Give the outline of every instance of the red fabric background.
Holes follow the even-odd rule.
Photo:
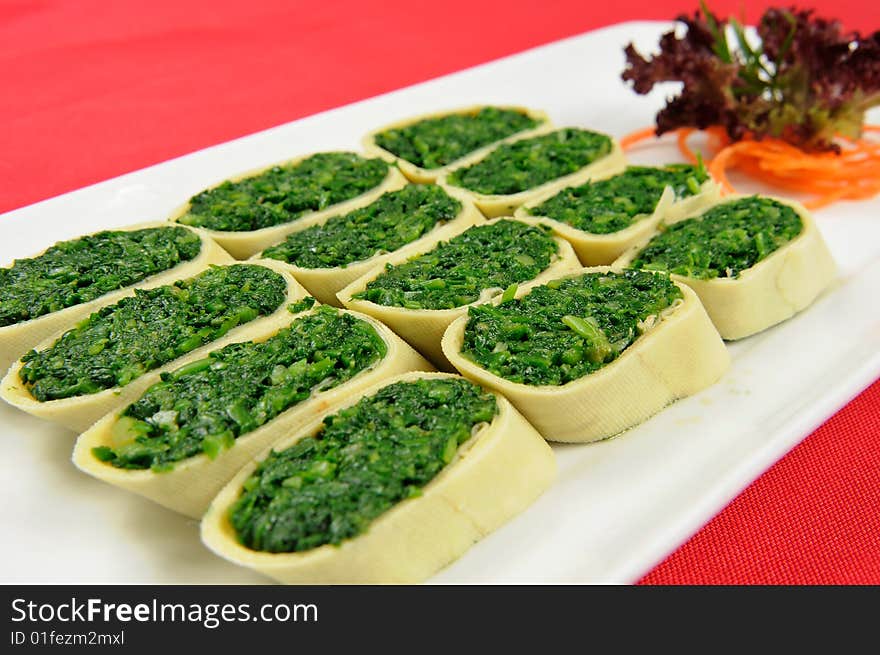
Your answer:
[[[608,24],[631,19],[668,19],[697,5],[684,0],[633,0],[625,4],[554,1],[449,0],[431,4],[388,0],[378,3],[273,0],[256,2],[173,0],[133,1],[66,0],[3,0],[0,4],[0,211],[9,210],[232,138]],[[648,583],[880,583],[880,467],[877,440],[880,423],[880,383],[876,383],[751,486],[703,530],[643,580]],[[826,0],[812,5],[841,18],[847,27],[869,31],[880,27],[880,4],[861,0]],[[745,10],[746,19],[755,19],[766,2],[714,0],[710,4],[720,14]]]

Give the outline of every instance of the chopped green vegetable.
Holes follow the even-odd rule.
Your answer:
[[[594,234],[610,234],[630,227],[638,217],[643,217],[653,214],[666,186],[671,186],[677,198],[681,199],[699,193],[701,184],[709,178],[703,167],[681,164],[671,164],[661,167],[629,166],[625,172],[610,178],[564,189],[538,206],[529,209],[528,213],[537,216],[544,216],[570,225],[579,230]]]
[[[326,222],[289,235],[283,242],[264,251],[262,256],[284,261],[305,268],[324,268],[343,267],[355,262],[363,261],[377,255],[392,252],[422,237],[436,227],[454,219],[461,210],[462,204],[449,196],[439,186],[409,185],[402,189],[384,194],[371,204],[343,215],[331,218]]]
[[[478,300],[485,289],[505,289],[512,285],[532,279],[548,268],[557,252],[557,245],[548,229],[543,226],[533,226],[514,220],[502,220],[491,224],[474,226],[422,255],[417,256],[398,266],[388,265],[385,271],[368,283],[365,289],[352,296],[382,305],[404,307],[412,309],[449,309],[465,305]]]
[[[316,302],[316,299],[310,296],[307,296],[302,299],[296,302],[289,305],[288,309],[291,313],[296,314],[307,310],[314,306]]]
[[[573,173],[610,154],[613,142],[607,135],[576,128],[565,128],[543,135],[520,140],[499,146],[484,158],[470,166],[456,170],[447,178],[450,184],[486,195],[509,195],[531,189],[553,180]]]
[[[500,302],[504,303],[514,299],[516,295],[518,289],[518,285],[516,283],[512,283],[505,289],[502,295]]]
[[[613,348],[609,342],[607,337],[598,325],[598,321],[592,316],[585,318],[570,315],[566,315],[562,319],[563,324],[575,331],[578,335],[582,337],[589,346],[585,351],[588,357],[593,363],[598,364],[604,363],[607,357],[613,354]]]
[[[449,164],[485,146],[522,131],[536,127],[540,123],[520,111],[489,107],[484,107],[473,113],[454,114],[422,120],[404,127],[387,130],[375,136],[375,141],[380,147],[405,160],[424,169],[436,169]]]
[[[194,277],[150,290],[136,290],[135,295],[101,309],[64,334],[50,347],[41,351],[31,351],[24,356],[19,375],[33,397],[41,402],[90,394],[128,384],[148,371],[158,368],[192,350],[217,339],[234,327],[273,312],[285,299],[286,283],[281,275],[263,266],[238,264],[224,267],[213,267]]]
[[[229,510],[229,519],[241,543],[252,550],[272,552],[301,552],[327,544],[339,544],[368,530],[371,522],[401,501],[416,496],[453,459],[459,446],[469,440],[476,425],[491,421],[497,411],[495,397],[462,378],[446,378],[394,383],[348,408],[326,418],[319,432],[281,451],[272,452],[244,484],[240,497]]]
[[[355,153],[328,152],[315,154],[291,165],[275,166],[261,173],[236,181],[226,181],[191,198],[189,211],[177,221],[184,224],[221,231],[251,231],[291,222],[308,213],[319,211],[354,198],[379,186],[388,175],[389,165],[380,159],[366,159]]]
[[[27,321],[73,306],[90,302],[110,292],[130,286],[196,257],[201,251],[201,241],[195,233],[182,227],[169,226],[128,231],[106,231],[58,243],[34,258],[16,260],[11,267],[0,269],[0,327]]]
[[[682,297],[681,290],[665,275],[624,269],[621,273],[590,273],[551,282],[533,289],[525,296],[495,306],[480,305],[469,308],[469,316],[464,335],[462,355],[494,374],[514,382],[532,385],[562,385],[594,372],[613,361],[639,337],[649,316],[656,316]]]
[[[799,215],[789,206],[769,198],[753,196],[723,203],[712,208],[700,215],[671,225],[651,240],[632,263],[631,267],[665,271],[697,279],[734,278],[799,235],[803,226]]]
[[[387,354],[387,346],[372,326],[360,319],[327,306],[321,306],[314,312],[297,319],[291,325],[265,341],[232,344],[213,352],[208,357],[161,376],[162,380],[151,387],[134,403],[128,406],[116,424],[128,437],[125,441],[136,444],[136,450],[98,448],[94,453],[96,457],[118,468],[141,469],[162,466],[168,471],[174,463],[204,452],[213,458],[232,445],[236,439],[260,427],[319,391],[331,389],[347,381],[381,360]]]

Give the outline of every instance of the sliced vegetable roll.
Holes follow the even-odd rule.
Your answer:
[[[478,160],[467,165],[457,165],[439,179],[439,183],[455,196],[471,199],[487,217],[510,215],[522,205],[538,197],[591,179],[605,177],[624,169],[624,156],[618,143],[611,136],[583,129],[570,127],[549,131],[545,129],[539,134],[504,142],[494,147]]]
[[[290,272],[320,301],[338,306],[337,292],[372,268],[385,262],[392,253],[405,254],[420,248],[425,243],[449,237],[485,219],[468,200],[456,200],[437,185],[412,185],[387,192],[371,203],[347,213],[330,217],[305,229],[292,233],[282,242],[263,251],[258,257],[276,259],[286,264]]]
[[[375,268],[339,293],[339,298],[345,306],[375,317],[388,325],[441,368],[451,369],[439,346],[443,335],[450,322],[467,313],[468,307],[488,300],[503,293],[513,295],[518,285],[546,281],[580,267],[570,244],[560,237],[554,237],[546,227],[532,225],[512,219],[495,219],[487,223],[476,225],[446,241],[436,239],[424,246],[418,254],[398,256]]]
[[[729,353],[692,289],[661,273],[594,267],[518,292],[517,297],[468,308],[468,316],[456,320],[446,331],[442,344],[445,355],[463,375],[505,395],[549,441],[587,442],[609,437],[640,423],[676,399],[690,395],[717,381],[729,365]]]
[[[134,287],[151,288],[199,272],[211,265],[231,262],[232,258],[202,231],[160,222],[142,224],[100,232],[57,243],[40,253],[28,258],[15,260],[9,267],[0,268],[0,368],[4,372],[21,355],[62,328],[87,316],[99,308],[132,294]]]
[[[354,152],[322,152],[301,157],[222,182],[193,196],[186,205],[175,213],[171,221],[203,229],[237,259],[246,259],[294,231],[311,225],[332,213],[346,212],[369,203],[386,191],[398,188],[406,182],[404,177],[380,158],[366,158]]]
[[[683,215],[691,215],[719,198],[719,189],[702,165],[671,164],[658,167],[630,166],[623,172],[603,180],[592,180],[580,186],[569,187],[543,195],[517,210],[516,216],[525,220],[535,216],[572,244],[582,264],[586,266],[609,265],[626,250],[652,232],[661,220],[670,220]]]
[[[453,167],[468,164],[478,159],[499,141],[526,135],[551,125],[544,112],[518,107],[474,106],[465,108],[416,116],[379,128],[366,136],[362,142],[366,151],[395,163],[409,180],[419,183],[433,183]]]
[[[723,338],[738,339],[751,335],[783,321],[810,305],[835,276],[836,267],[828,249],[810,214],[798,203],[762,196],[739,196],[725,198],[704,209],[700,215],[669,221],[621,257],[615,265],[650,270],[666,271],[695,290]]]
[[[324,584],[341,583],[412,583],[422,581],[463,554],[469,547],[529,506],[554,480],[556,463],[548,445],[503,396],[488,392],[460,377],[437,373],[411,373],[386,380],[299,430],[292,431],[255,462],[247,464],[213,501],[201,524],[203,543],[220,556],[286,583]]]
[[[297,302],[307,295],[300,285],[274,261],[212,267],[195,276],[153,289],[141,290],[101,309],[37,346],[12,366],[0,385],[0,396],[9,403],[33,415],[56,422],[81,432],[107,412],[130,402],[161,377],[162,373],[203,357],[207,351],[232,341],[259,336],[286,321],[289,315],[288,305]]]
[[[193,517],[200,517],[221,487],[246,463],[274,442],[378,380],[403,372],[430,369],[429,364],[389,329],[371,318],[322,305],[304,314],[300,313],[256,339],[227,345],[164,375],[122,411],[111,412],[78,439],[73,458],[75,465],[88,474],[151,499],[164,506]],[[293,309],[306,310],[305,301]]]

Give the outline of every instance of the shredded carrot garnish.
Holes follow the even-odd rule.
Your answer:
[[[627,135],[620,140],[620,144],[622,148],[626,149],[637,143],[648,139],[655,136],[656,132],[654,127],[649,127],[637,131]]]
[[[737,169],[765,183],[782,189],[812,195],[804,204],[808,208],[818,208],[839,200],[863,200],[880,194],[880,140],[865,137],[839,140],[840,152],[807,153],[779,139],[743,140],[732,143],[721,126],[712,126],[703,131],[708,137],[712,156],[707,158],[709,172],[727,194],[736,191],[727,176],[728,169]],[[675,131],[678,149],[687,160],[697,162],[697,156],[688,144],[688,139],[696,130],[692,128],[681,128]],[[649,138],[654,134],[654,128],[646,128],[625,137],[620,142],[625,148]],[[864,132],[880,132],[880,125],[864,126]]]

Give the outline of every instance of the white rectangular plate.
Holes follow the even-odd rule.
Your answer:
[[[788,322],[731,346],[733,367],[716,386],[675,405],[619,438],[588,446],[557,446],[560,479],[533,507],[477,545],[431,581],[439,583],[622,583],[635,581],[692,534],[750,482],[880,374],[880,201],[841,204],[818,213],[818,222],[840,266],[840,279],[812,307]],[[412,114],[478,103],[514,103],[546,109],[557,124],[587,126],[619,136],[650,123],[664,96],[637,97],[620,80],[624,45],[633,39],[642,50],[652,50],[665,23],[627,23],[561,41],[492,63],[298,121],[211,148],[0,216],[0,263],[33,253],[56,241],[98,229],[163,218],[196,191],[236,173],[314,150],[358,147],[360,136],[374,127]],[[220,560],[200,545],[197,523],[79,473],[68,459],[76,435],[1,405],[0,472],[3,501],[0,505],[0,583],[258,583],[266,579]],[[673,147],[642,148],[635,161],[656,162],[678,158]]]

